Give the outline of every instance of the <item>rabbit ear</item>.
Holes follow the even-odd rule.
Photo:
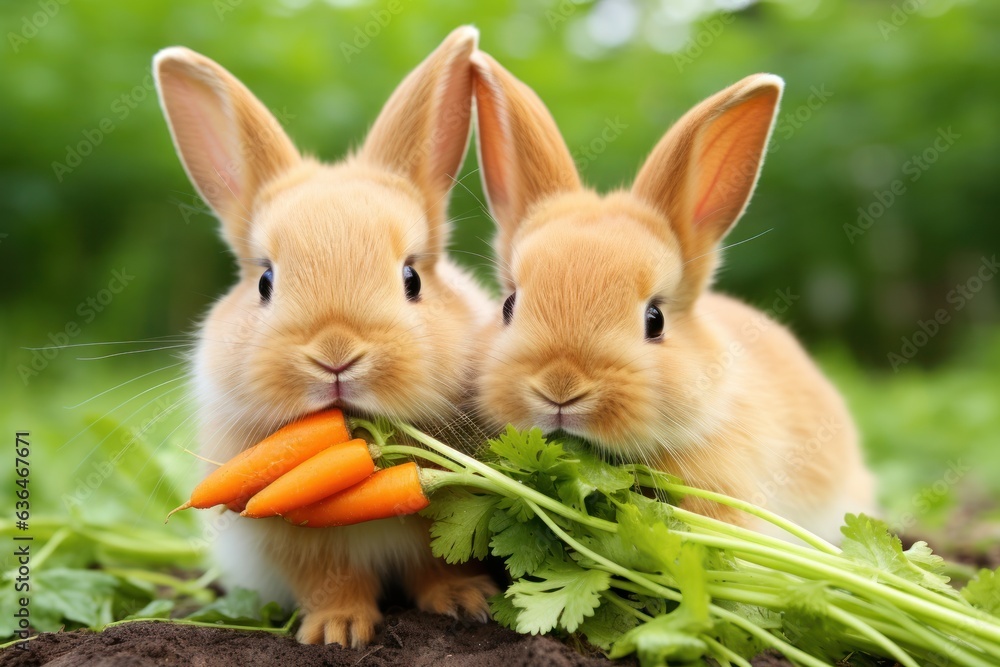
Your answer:
[[[534,91],[513,76],[487,54],[477,51],[472,57],[476,98],[479,159],[484,187],[492,213],[499,226],[498,253],[503,259],[510,260],[510,243],[514,234],[532,206],[552,194],[581,190],[581,183],[572,157],[550,113]]]
[[[247,257],[247,231],[256,195],[264,184],[300,161],[299,154],[277,121],[244,85],[214,61],[183,47],[171,47],[161,51],[153,58],[157,89],[176,149],[192,183],[222,221],[224,236],[236,253]]]
[[[774,75],[758,74],[746,78],[704,101],[685,114],[668,132],[655,148],[640,171],[632,190],[633,194],[660,209],[666,216],[680,240],[685,262],[685,281],[691,298],[701,291],[715,266],[715,248],[743,213],[757,180],[783,88],[783,79]]]
[[[470,134],[472,89],[469,57],[476,47],[479,32],[469,25],[455,29],[414,71],[407,76],[392,95],[372,127],[360,153],[361,158],[407,177],[419,188],[424,197],[426,214],[431,222],[431,246],[437,249],[443,249],[444,234],[437,223],[444,218],[447,208],[447,197],[464,159]]]

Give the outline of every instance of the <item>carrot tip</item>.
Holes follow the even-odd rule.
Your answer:
[[[166,524],[169,520],[172,515],[180,511],[188,509],[192,506],[190,502],[185,502],[185,503],[170,511],[167,515],[164,522]]]

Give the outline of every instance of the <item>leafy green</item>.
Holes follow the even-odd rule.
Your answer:
[[[569,632],[575,632],[585,618],[592,615],[600,603],[600,594],[610,586],[610,574],[599,570],[587,570],[566,561],[534,572],[531,579],[520,579],[508,588],[506,596],[512,598],[513,605],[520,609],[515,628],[521,633],[544,634],[558,626]]]
[[[184,620],[212,623],[220,623],[250,627],[275,627],[276,621],[283,615],[280,606],[273,602],[262,605],[257,592],[241,588],[234,588],[225,595],[187,616]]]
[[[520,577],[529,574],[534,574],[542,565],[559,556],[562,551],[558,541],[545,526],[536,520],[521,522],[508,515],[497,513],[489,523],[489,529],[493,534],[490,544],[493,556],[504,558],[507,569],[513,577]]]
[[[482,560],[489,554],[490,536],[489,524],[499,500],[495,495],[473,492],[460,488],[445,488],[435,497],[444,502],[434,502],[421,513],[434,521],[431,528],[431,548],[435,556],[444,558],[448,563],[461,563],[473,558]]]
[[[934,590],[956,597],[957,593],[949,584],[949,578],[940,573],[943,560],[933,554],[925,542],[919,542],[904,553],[901,540],[890,532],[885,522],[868,516],[848,514],[845,518],[845,524],[841,529],[844,536],[842,547],[845,555],[859,563],[870,565],[880,571],[892,574]]]
[[[708,651],[708,644],[700,637],[715,627],[709,613],[709,598],[705,571],[703,567],[704,551],[700,546],[688,543],[678,547],[676,559],[668,558],[664,559],[679,585],[682,599],[678,607],[669,613],[658,615],[651,620],[632,629],[615,642],[609,654],[612,659],[635,653],[643,667],[659,667],[671,660],[688,662],[701,658]]]
[[[515,472],[548,472],[563,462],[565,452],[561,445],[547,442],[540,429],[532,429],[521,433],[512,426],[508,426],[506,431],[489,443],[489,450],[503,460],[499,467]]]
[[[475,492],[439,491],[432,500],[432,515],[444,523],[434,531],[438,550],[458,561],[472,555],[472,542],[489,533],[489,554],[503,559],[513,580],[504,594],[490,601],[497,622],[525,633],[575,633],[617,658],[634,654],[645,667],[712,658],[723,664],[750,657],[767,648],[779,649],[800,664],[822,665],[861,653],[898,658],[904,665],[935,664],[944,638],[963,635],[963,653],[954,654],[958,665],[979,665],[1000,650],[1000,619],[991,624],[974,614],[977,607],[994,613],[997,590],[995,573],[983,573],[960,597],[944,575],[943,561],[920,541],[906,551],[884,522],[864,515],[847,515],[842,551],[806,535],[811,546],[784,544],[690,512],[661,500],[692,493],[673,478],[641,466],[617,466],[601,460],[575,438],[552,444],[536,430],[520,433],[510,428],[490,444],[492,457],[482,462],[454,458],[448,445],[402,425],[408,436],[456,464],[438,475],[439,488],[466,484],[475,476]],[[644,484],[656,487],[652,498],[633,488]],[[736,502],[720,496],[723,505]],[[924,626],[933,632],[914,632]]]
[[[589,643],[606,651],[610,651],[612,645],[639,623],[637,616],[622,607],[636,608],[641,605],[630,600],[625,600],[613,593],[605,593],[609,600],[613,596],[620,604],[608,603],[602,603],[591,616],[585,618],[578,628],[578,633],[585,638]]]
[[[974,580],[970,581],[961,591],[962,597],[974,606],[995,616],[1000,617],[1000,569],[992,571],[982,568]]]

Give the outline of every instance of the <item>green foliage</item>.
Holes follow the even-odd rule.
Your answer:
[[[867,516],[848,514],[845,518],[845,524],[841,529],[844,536],[842,547],[844,555],[860,563],[870,565],[879,571],[890,573],[926,587],[952,595],[958,595],[948,583],[949,578],[940,574],[943,559],[933,554],[925,542],[918,542],[910,549],[904,552],[899,537],[890,533],[885,522]]]
[[[986,612],[1000,617],[1000,569],[993,571],[982,569],[974,580],[969,583],[962,591],[962,595],[969,603]]]
[[[489,524],[498,503],[498,498],[490,494],[474,493],[462,488],[448,488],[441,491],[438,496],[447,499],[445,503],[433,503],[423,511],[424,516],[434,519],[431,531],[431,545],[434,556],[443,557],[451,563],[465,562],[472,558],[482,560],[488,555],[490,546]]]
[[[953,309],[946,295],[1000,245],[1000,229],[986,223],[1000,207],[995,184],[999,140],[996,36],[1000,6],[987,0],[928,4],[895,27],[892,6],[880,3],[756,3],[720,22],[708,2],[689,4],[685,13],[660,11],[655,3],[629,3],[635,15],[614,25],[634,26],[620,44],[594,38],[594,29],[607,25],[601,3],[519,2],[408,4],[357,55],[348,52],[381,2],[209,3],[197,0],[155,0],[124,10],[106,0],[62,6],[26,44],[9,43],[40,8],[31,3],[4,3],[0,10],[7,31],[2,84],[0,178],[0,255],[11,275],[32,276],[0,294],[5,320],[3,347],[46,344],[46,336],[72,320],[84,326],[80,340],[141,339],[184,331],[231,279],[232,263],[216,237],[215,222],[196,198],[175,156],[148,77],[152,54],[166,45],[183,44],[213,57],[241,78],[278,116],[302,150],[333,160],[357,145],[394,87],[455,25],[473,22],[482,32],[482,46],[538,91],[556,118],[586,182],[604,190],[627,182],[670,123],[702,98],[752,72],[772,71],[788,80],[772,149],[752,206],[731,240],[775,231],[730,251],[722,286],[768,309],[781,289],[801,297],[785,316],[809,339],[844,338],[866,360],[886,366],[885,356],[939,308]],[[486,273],[490,225],[471,155],[450,209],[457,223],[456,258]],[[956,346],[965,325],[992,319],[989,295],[973,298],[918,358],[925,362]],[[106,286],[112,270],[124,267],[136,275],[129,287],[89,323],[76,314],[77,305]],[[907,189],[853,244],[844,230],[898,178]],[[925,171],[907,172],[913,157],[931,148],[940,130],[951,127],[961,137]],[[92,145],[72,172],[58,176],[54,168],[82,143]],[[610,143],[601,138],[609,121],[625,126]],[[31,356],[12,352],[5,373]],[[105,118],[113,131],[97,132]]]
[[[722,663],[751,658],[765,648],[775,648],[801,664],[820,665],[852,655],[895,658],[908,667],[936,659],[941,647],[961,637],[966,646],[955,658],[959,665],[978,665],[1000,648],[1000,617],[992,615],[997,592],[995,574],[983,571],[969,592],[959,595],[943,574],[944,562],[922,541],[905,550],[883,521],[863,515],[846,515],[842,551],[820,541],[810,548],[784,543],[673,507],[631,490],[643,480],[654,481],[666,491],[683,492],[667,475],[656,480],[645,466],[615,466],[586,453],[574,439],[551,443],[536,429],[522,433],[510,428],[489,445],[492,456],[481,462],[458,456],[448,445],[403,425],[406,435],[434,452],[427,457],[446,468],[435,475],[434,515],[446,522],[435,538],[434,551],[457,562],[469,557],[469,542],[451,537],[468,496],[447,491],[452,483],[520,501],[477,510],[465,529],[490,532],[490,554],[504,558],[512,581],[504,594],[490,600],[497,621],[522,633],[578,633],[616,658],[635,654],[643,667],[657,667],[711,657]],[[558,490],[581,478],[593,483],[582,499]],[[620,472],[632,475],[632,484],[621,484]]]

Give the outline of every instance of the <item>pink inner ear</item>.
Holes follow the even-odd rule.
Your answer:
[[[486,183],[490,203],[495,207],[503,209],[511,205],[510,193],[511,184],[510,177],[513,167],[508,152],[513,149],[514,144],[510,129],[510,119],[506,104],[501,101],[504,93],[492,73],[481,69],[476,98],[478,121],[477,131],[480,144],[481,169]]]
[[[744,103],[726,112],[706,129],[700,138],[696,157],[693,163],[697,170],[695,203],[692,219],[695,226],[724,219],[728,225],[743,207],[749,194],[750,187],[756,178],[761,156],[761,147],[770,125],[772,107],[764,96]],[[742,157],[736,164],[732,159]]]
[[[197,180],[199,188],[213,206],[219,206],[226,200],[241,201],[242,190],[239,179],[241,166],[239,147],[230,145],[237,132],[236,121],[225,107],[225,102],[214,93],[210,85],[180,75],[173,80],[177,112],[188,116],[186,122],[177,124],[181,129],[178,138],[190,163],[189,167]]]

